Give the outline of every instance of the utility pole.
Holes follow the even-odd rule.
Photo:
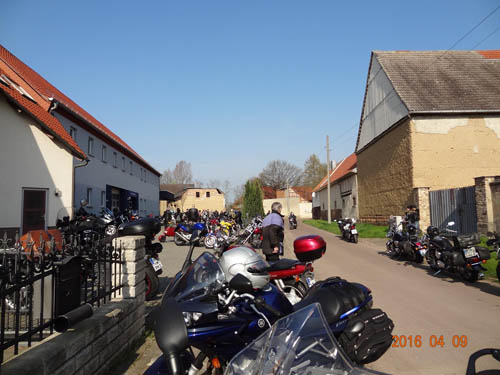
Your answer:
[[[287,180],[286,200],[287,198],[287,209],[288,215],[287,213],[288,217],[290,214],[290,210],[289,195],[290,195],[289,192],[289,183]]]
[[[329,225],[331,222],[331,205],[330,184],[330,154],[329,141],[329,137],[327,134],[326,139],[327,159],[327,206],[328,212],[327,216]]]

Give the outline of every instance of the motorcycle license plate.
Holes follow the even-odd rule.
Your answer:
[[[466,258],[469,258],[478,257],[478,254],[475,248],[473,247],[469,248],[464,249],[464,254]]]
[[[358,234],[358,231],[356,229],[352,229],[351,232],[351,234]]]
[[[162,269],[162,263],[158,260],[154,258],[150,258],[149,260],[152,265],[155,272],[156,272]]]
[[[421,256],[425,256],[426,252],[426,249],[420,249],[419,251],[421,255]]]
[[[314,278],[306,277],[306,282],[309,288],[313,286],[315,283],[315,282]]]

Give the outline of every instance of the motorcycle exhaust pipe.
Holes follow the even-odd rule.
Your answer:
[[[54,327],[56,331],[60,333],[64,332],[71,327],[77,323],[92,316],[93,314],[93,309],[92,305],[87,303],[87,304],[81,306],[75,309],[70,311],[63,315],[58,316],[55,320]]]

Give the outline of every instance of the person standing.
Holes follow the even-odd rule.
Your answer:
[[[262,223],[263,231],[263,237],[262,248],[267,261],[278,261],[280,255],[283,255],[284,226],[283,215],[281,215],[282,205],[278,202],[274,202],[271,207],[271,212],[264,219]]]

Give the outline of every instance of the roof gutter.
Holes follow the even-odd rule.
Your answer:
[[[445,115],[468,114],[484,114],[482,113],[491,114],[500,114],[500,109],[495,109],[497,110],[442,110],[428,111],[430,110],[422,111],[410,111],[409,114],[412,115],[437,115],[441,114]]]
[[[87,166],[89,161],[90,160],[86,159],[80,164],[74,165],[74,167],[72,179],[72,207],[75,207],[75,179],[76,169],[78,168]]]

